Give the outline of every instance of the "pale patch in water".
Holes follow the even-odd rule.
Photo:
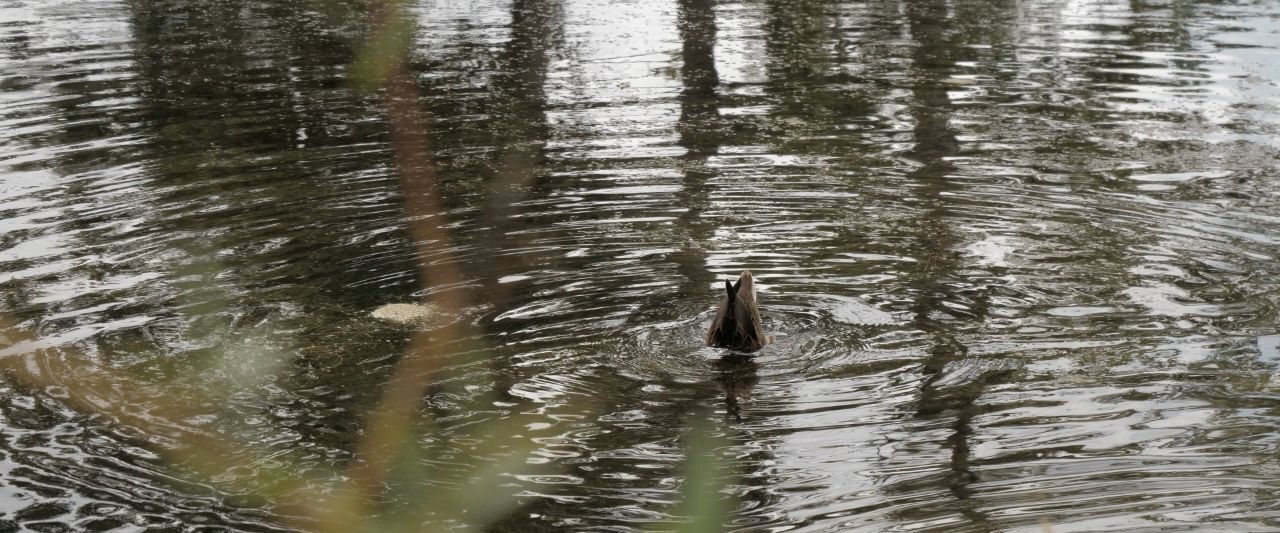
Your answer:
[[[1118,311],[1115,307],[1099,306],[1067,306],[1063,307],[1058,307],[1047,310],[1046,313],[1053,316],[1068,317],[1081,317],[1099,314],[1109,313]]]
[[[822,305],[830,314],[833,319],[841,323],[864,325],[887,325],[901,322],[892,314],[881,310],[856,298],[830,295],[824,295],[820,297],[829,300]]]
[[[400,324],[424,324],[438,317],[438,311],[434,306],[423,304],[416,304],[396,303],[382,306],[372,311],[371,316],[374,318]]]
[[[1272,363],[1280,363],[1280,335],[1258,336],[1257,343],[1257,347],[1259,351],[1260,360]]]
[[[965,250],[968,254],[977,258],[980,264],[987,266],[1006,267],[1011,266],[1006,259],[1015,254],[1016,246],[1008,237],[1000,236],[989,236],[983,240],[970,244]]]
[[[1187,291],[1176,286],[1164,283],[1151,283],[1147,286],[1137,287],[1131,287],[1121,292],[1127,296],[1136,304],[1147,307],[1151,314],[1175,317],[1188,315],[1214,317],[1223,315],[1222,309],[1216,305],[1199,303],[1184,303],[1178,300],[1188,300],[1192,297]]]

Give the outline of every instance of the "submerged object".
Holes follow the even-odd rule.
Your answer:
[[[771,340],[764,334],[761,318],[757,307],[754,281],[750,271],[743,271],[735,284],[725,280],[726,295],[722,300],[706,336],[707,345],[713,347],[722,347],[745,352],[753,352],[759,350]]]
[[[439,312],[435,307],[428,304],[415,304],[395,303],[382,306],[372,311],[371,316],[377,319],[399,324],[410,325],[425,325],[439,319]]]

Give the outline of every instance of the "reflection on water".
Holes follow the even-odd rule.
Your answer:
[[[1251,1],[887,0],[842,5],[808,0],[621,2],[595,0],[429,1],[410,6],[418,28],[408,65],[419,88],[445,204],[442,213],[415,212],[400,179],[383,98],[353,90],[347,76],[371,17],[358,3],[152,0],[11,1],[0,3],[0,307],[9,323],[0,352],[0,530],[286,529],[296,509],[254,494],[263,472],[291,455],[298,479],[331,475],[349,464],[372,409],[414,331],[369,318],[380,305],[467,290],[474,301],[460,317],[477,335],[442,347],[450,356],[421,402],[422,476],[388,483],[439,488],[459,487],[486,456],[475,428],[505,420],[544,472],[509,476],[499,485],[519,502],[495,528],[579,528],[630,531],[669,521],[680,494],[684,430],[709,407],[733,472],[734,530],[1057,530],[1276,529],[1277,395],[1269,383],[1280,361],[1280,66],[1280,9]],[[766,329],[778,339],[751,359],[726,358],[700,344],[722,281],[747,268],[757,275]],[[209,483],[182,475],[184,435],[218,435],[258,449]],[[419,281],[419,265],[448,263],[465,279],[447,286]],[[450,242],[422,242],[411,229],[423,221],[448,231]],[[136,388],[101,382],[106,369],[136,378]],[[83,409],[98,404],[123,406],[116,417]],[[230,390],[216,402],[196,390]]]

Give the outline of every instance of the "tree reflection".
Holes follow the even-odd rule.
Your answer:
[[[959,318],[967,323],[980,322],[985,318],[985,295],[971,290],[957,274],[964,266],[960,261],[960,236],[955,234],[948,198],[956,187],[950,176],[957,169],[949,159],[961,149],[950,122],[953,107],[945,85],[961,48],[955,37],[954,23],[945,0],[914,0],[904,4],[914,49],[911,55],[911,112],[915,120],[912,132],[915,141],[909,156],[921,165],[907,175],[923,208],[912,248],[920,255],[919,269],[913,273],[910,285],[915,295],[912,307],[913,324],[928,335],[931,343],[921,368],[924,375],[914,416],[925,419],[953,416],[948,437],[940,444],[949,451],[947,472],[939,482],[947,487],[959,505],[938,504],[923,512],[932,514],[942,509],[954,509],[978,527],[985,527],[989,519],[969,500],[972,495],[969,485],[978,480],[970,465],[974,415],[980,413],[976,403],[993,376],[983,373],[967,383],[942,383],[948,372],[958,372],[949,366],[966,360],[969,350],[958,338],[957,324],[951,318]],[[918,487],[898,486],[893,491],[914,491]]]
[[[684,178],[682,188],[677,198],[684,211],[678,220],[685,233],[679,253],[675,254],[676,266],[684,281],[678,294],[705,295],[710,299],[718,298],[719,293],[708,289],[716,279],[707,269],[706,249],[715,228],[704,216],[709,206],[712,187],[707,182],[716,175],[709,163],[724,141],[727,127],[719,113],[718,87],[720,83],[714,53],[717,32],[713,0],[679,0],[678,26],[682,45],[682,88],[680,96],[679,143],[687,150],[682,162]],[[727,414],[741,421],[739,397],[749,395],[758,380],[755,374],[757,366],[750,357],[730,355],[717,360],[715,380],[724,392]]]
[[[634,41],[613,33],[627,23],[598,5],[559,0],[466,3],[467,14],[437,17],[441,3],[124,0],[119,9],[120,42],[50,44],[11,32],[0,41],[16,72],[0,80],[16,109],[0,112],[1,144],[23,153],[0,162],[20,182],[43,180],[38,192],[4,196],[15,227],[4,235],[11,279],[0,296],[32,337],[14,335],[3,353],[8,394],[43,403],[37,410],[13,403],[2,408],[22,433],[0,445],[37,474],[4,474],[18,485],[49,472],[85,486],[88,497],[126,505],[131,496],[93,496],[106,483],[159,479],[158,460],[125,458],[120,469],[86,473],[38,464],[42,439],[80,448],[58,458],[113,459],[90,439],[138,440],[112,422],[155,430],[153,446],[217,449],[209,470],[233,483],[287,463],[288,479],[267,479],[260,486],[351,488],[351,516],[416,513],[424,497],[472,486],[476,466],[507,466],[527,446],[564,477],[518,477],[487,495],[528,491],[495,529],[523,530],[531,513],[571,526],[633,529],[663,519],[678,481],[679,440],[690,418],[715,419],[740,455],[747,502],[733,519],[792,520],[800,526],[888,514],[903,527],[946,521],[974,529],[997,529],[978,489],[996,470],[1040,467],[1015,455],[983,456],[977,443],[1033,425],[983,426],[1009,375],[988,354],[1102,333],[1138,347],[1098,359],[1163,358],[1165,351],[1213,365],[1159,360],[1158,377],[1134,375],[1131,382],[1201,397],[1215,410],[1251,424],[1271,416],[1236,412],[1244,385],[1223,391],[1168,385],[1168,368],[1266,385],[1266,213],[1218,214],[1221,207],[1258,208],[1267,196],[1266,169],[1139,181],[1125,174],[1147,164],[1239,168],[1221,164],[1230,143],[1156,140],[1156,129],[1195,121],[1201,103],[1263,118],[1268,111],[1221,90],[1236,13],[1200,23],[1216,4],[1112,1],[1114,18],[1065,15],[1058,2],[875,0],[835,5],[821,0],[672,0],[678,43],[667,28],[637,28]],[[694,339],[679,337],[717,295],[714,270],[759,265],[809,345],[794,360],[705,357]],[[865,447],[847,450],[889,481],[849,489],[863,470],[810,482],[812,429],[834,432],[822,446],[850,435],[842,423],[900,440],[878,461]],[[371,19],[395,28],[431,28],[397,36],[379,91],[355,92],[348,68]],[[367,311],[387,301],[423,296],[458,321],[446,328],[397,328],[368,320]],[[983,281],[988,264],[963,257],[1004,237],[1028,245],[1019,260],[1053,264],[990,267],[1013,282]],[[898,322],[866,326],[811,298],[873,296]],[[1036,307],[1082,286],[1097,305],[1087,316],[1059,316]],[[1193,433],[1205,446],[1266,444],[1265,423],[1236,435]],[[988,348],[983,342],[1023,326],[1070,325],[1085,332],[1009,333],[1016,348]],[[1172,291],[1138,302],[1127,294],[1156,281]],[[1173,162],[1186,145],[1203,144],[1214,156]],[[864,487],[869,501],[817,517]],[[1139,242],[1150,221],[1173,222],[1176,229]],[[44,334],[59,348],[22,354]],[[728,418],[693,413],[722,400]],[[145,505],[174,505],[163,486]],[[1122,152],[1137,146],[1155,154],[1133,162]],[[1083,438],[1055,441],[1054,449],[1087,446]],[[1142,121],[1145,137],[1115,132]],[[1149,391],[1115,403],[1146,405]],[[1263,87],[1265,82],[1237,77],[1231,83]]]

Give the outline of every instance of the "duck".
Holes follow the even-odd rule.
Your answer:
[[[736,283],[724,280],[725,294],[706,335],[706,346],[722,348],[748,353],[758,351],[770,342],[771,338],[765,335],[757,304],[754,280],[750,271],[742,271]]]

